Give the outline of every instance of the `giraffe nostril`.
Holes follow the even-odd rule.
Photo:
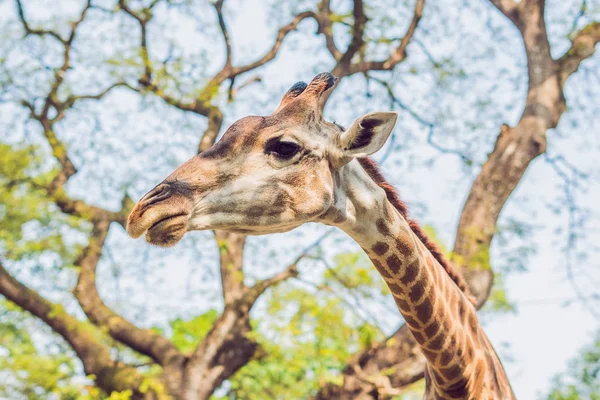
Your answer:
[[[141,201],[142,205],[141,214],[150,206],[168,198],[172,194],[172,189],[169,184],[160,184],[153,189],[145,195]]]

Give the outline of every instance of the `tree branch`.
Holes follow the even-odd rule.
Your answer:
[[[246,65],[238,67],[233,67],[230,74],[228,75],[226,79],[235,77],[241,74],[257,68],[267,63],[275,58],[284,40],[289,33],[297,29],[298,25],[304,20],[308,18],[316,18],[315,13],[309,11],[298,13],[290,23],[279,28],[275,42],[269,51],[259,59]]]
[[[364,32],[368,19],[364,12],[364,6],[362,0],[355,0],[353,9],[354,23],[352,26],[352,39],[346,51],[342,54],[333,43],[332,29],[330,25],[326,25],[327,29],[319,28],[319,33],[323,33],[326,37],[327,47],[333,47],[330,51],[337,62],[331,73],[339,78],[352,75],[359,72],[365,74],[370,71],[394,70],[395,66],[406,59],[406,48],[412,39],[420,21],[425,4],[425,0],[416,0],[413,17],[405,34],[400,40],[399,45],[395,48],[387,59],[382,61],[366,61],[362,60],[356,63],[352,63],[352,59],[357,52],[364,46]],[[325,20],[329,24],[331,23],[330,17],[324,18],[330,15],[329,1],[322,1],[320,8],[320,13],[317,17],[320,25],[320,28]],[[322,98],[322,103],[325,104],[333,91],[328,91]]]
[[[226,63],[222,70],[212,77],[194,101],[188,102],[178,99],[167,93],[152,81],[153,72],[147,50],[146,27],[150,17],[142,17],[128,7],[124,0],[120,0],[119,4],[121,9],[139,22],[141,29],[141,52],[144,59],[145,69],[144,75],[138,80],[141,87],[136,87],[126,84],[121,84],[136,92],[149,91],[167,103],[183,111],[191,112],[207,117],[208,124],[198,147],[199,152],[205,151],[214,144],[222,126],[223,114],[219,108],[211,104],[212,98],[221,84],[228,79],[232,80],[239,75],[264,65],[275,58],[286,36],[297,28],[302,21],[308,18],[315,18],[315,14],[311,12],[303,12],[295,16],[292,22],[279,28],[275,42],[270,50],[259,59],[246,65],[235,67],[231,66],[232,56],[230,38],[225,23],[222,11],[223,1],[218,1],[215,5],[219,21],[219,25],[225,41],[226,53]]]
[[[332,23],[332,18],[330,0],[322,0],[319,4],[318,10],[318,14],[313,16],[318,24],[318,33],[325,36],[326,47],[332,56],[336,61],[342,57],[342,53],[337,48],[333,34]]]
[[[417,0],[415,6],[413,17],[405,34],[398,45],[386,60],[380,61],[364,61],[350,65],[348,74],[351,75],[358,72],[362,72],[387,70],[391,70],[398,64],[405,60],[407,55],[406,50],[417,28],[421,18],[425,4],[425,0]]]
[[[242,297],[248,289],[244,283],[243,260],[243,253],[246,236],[244,235],[220,231],[214,231],[215,237],[219,250],[219,258],[222,286],[224,300],[225,304],[230,304]]]
[[[64,310],[62,306],[51,303],[35,291],[26,287],[9,274],[0,261],[0,291],[7,299],[46,323],[51,329],[65,339],[81,360],[86,374],[95,376],[95,382],[107,392],[129,390],[139,393],[137,389],[141,381],[140,375],[132,368],[112,360],[110,356],[109,348],[99,340],[97,336],[89,325],[78,320]]]
[[[16,0],[16,2],[19,18],[24,28],[26,36],[29,35],[46,36],[50,36],[56,39],[64,45],[66,41],[57,33],[53,31],[37,28],[32,28],[27,21],[25,14],[24,8],[23,8],[21,0]]]
[[[199,153],[206,150],[211,147],[214,143],[221,129],[224,116],[219,108],[212,105],[207,116],[207,127],[200,141],[198,149]]]
[[[127,86],[126,82],[117,82],[112,84],[105,89],[96,94],[90,95],[70,95],[65,101],[60,103],[60,108],[64,109],[68,109],[72,107],[75,103],[81,100],[100,100],[115,88]]]
[[[25,101],[21,103],[30,109],[31,116],[39,121],[42,125],[44,134],[51,147],[54,156],[62,167],[62,170],[53,186],[60,186],[66,182],[70,176],[76,173],[76,169],[71,161],[68,157],[65,146],[59,141],[53,131],[53,123],[48,116],[51,107],[57,108],[57,103],[56,94],[64,80],[64,77],[70,65],[70,52],[71,46],[75,37],[77,28],[84,19],[86,14],[90,7],[90,2],[89,0],[80,15],[79,19],[71,24],[71,31],[67,39],[63,39],[57,34],[53,34],[48,31],[40,29],[31,29],[25,17],[23,8],[20,0],[17,0],[17,6],[21,23],[28,34],[42,36],[50,34],[58,39],[62,44],[64,48],[63,55],[63,62],[61,66],[55,73],[55,78],[50,90],[44,102],[43,110],[40,114],[36,114],[32,104]]]
[[[254,83],[262,82],[262,78],[258,75],[257,74],[240,85],[236,87],[234,87],[234,79],[231,80],[231,84],[228,93],[228,102],[232,102],[237,93],[242,89],[251,85]]]
[[[140,15],[129,7],[126,0],[119,0],[118,4],[120,9],[121,9],[137,21],[140,27],[140,45],[141,55],[144,66],[144,75],[139,79],[140,84],[145,85],[151,83],[153,75],[151,62],[149,56],[147,38],[147,24],[152,18],[151,8],[156,4],[156,2],[149,8],[141,10],[142,15]]]
[[[226,60],[223,69],[227,70],[231,67],[232,59],[232,54],[230,37],[225,23],[223,14],[222,10],[224,2],[224,0],[218,0],[213,4],[217,12],[219,26],[224,40],[226,51]]]
[[[250,308],[254,304],[259,297],[270,287],[293,277],[297,277],[299,274],[297,266],[300,261],[309,255],[309,253],[317,247],[328,237],[335,231],[332,227],[323,234],[307,247],[285,268],[280,272],[269,278],[256,282],[249,290],[245,297],[245,300]]]
[[[54,131],[54,122],[62,117],[66,108],[57,100],[57,93],[63,82],[70,65],[70,52],[72,44],[76,36],[77,29],[84,20],[88,11],[91,7],[91,0],[88,0],[78,19],[71,23],[71,30],[67,39],[58,38],[64,47],[63,56],[63,63],[55,73],[55,78],[45,99],[43,108],[40,114],[36,114],[33,104],[24,100],[22,104],[30,109],[31,117],[39,121],[42,127],[44,136],[51,148],[53,155],[62,168],[48,188],[49,195],[56,198],[58,206],[75,214],[82,214],[87,211],[95,215],[105,210],[90,207],[81,201],[72,201],[62,189],[64,185],[77,171],[68,155],[66,147],[57,137]],[[32,30],[24,17],[24,11],[20,0],[16,0],[21,22],[25,30],[30,34],[42,36],[49,32],[44,30]],[[57,116],[54,120],[49,118],[49,112],[52,107],[57,111]]]
[[[347,73],[348,68],[351,63],[354,56],[364,45],[364,31],[368,20],[364,12],[363,0],[354,0],[354,4],[353,11],[354,21],[352,25],[352,37],[351,41],[343,55],[340,57],[334,70],[340,70],[339,75],[345,75],[344,71]]]
[[[111,337],[138,352],[151,358],[163,367],[175,364],[180,367],[184,360],[183,356],[170,341],[153,331],[139,328],[107,307],[100,297],[96,285],[96,268],[101,256],[106,237],[108,233],[110,221],[105,219],[95,223],[88,244],[74,264],[80,268],[78,281],[73,292],[84,312],[91,322],[98,326],[105,328]]]
[[[564,82],[569,76],[577,71],[582,61],[590,57],[594,54],[596,45],[600,40],[600,22],[594,22],[589,24],[577,33],[572,40],[572,45],[566,53],[557,60],[558,67],[560,71],[562,81]]]
[[[57,104],[58,100],[57,97],[57,93],[64,81],[65,76],[70,66],[70,53],[72,45],[77,33],[77,29],[84,20],[88,11],[91,6],[91,0],[87,0],[86,4],[82,11],[81,11],[79,19],[71,23],[71,30],[69,36],[63,43],[64,48],[62,65],[55,73],[55,80],[46,99],[41,116],[41,122],[49,119],[48,114],[51,107],[56,108],[58,113]]]
[[[434,123],[427,120],[422,117],[411,108],[402,102],[394,92],[392,87],[389,82],[383,80],[376,77],[371,76],[367,74],[367,79],[372,80],[380,85],[385,89],[392,104],[392,109],[396,106],[405,111],[415,120],[428,129],[427,139],[427,143],[438,151],[445,154],[453,154],[457,155],[466,163],[471,163],[472,161],[470,158],[458,149],[450,149],[442,146],[434,142],[434,135],[436,126]]]
[[[194,351],[185,367],[183,385],[184,398],[208,398],[220,384],[247,363],[254,355],[258,347],[257,343],[246,335],[252,330],[249,319],[249,308],[244,300],[241,298],[227,305],[224,310],[212,327],[208,334]]]
[[[497,9],[514,23],[517,27],[521,24],[520,20],[519,9],[519,4],[513,0],[489,0]]]
[[[131,199],[124,197],[121,211],[114,213],[89,205],[83,201],[71,199],[64,189],[64,185],[77,171],[68,155],[66,147],[55,135],[54,124],[64,117],[64,113],[80,100],[91,99],[98,100],[120,85],[139,92],[149,91],[176,108],[208,117],[208,126],[199,147],[201,152],[213,144],[221,128],[223,116],[219,108],[211,104],[212,97],[222,82],[263,65],[275,58],[286,36],[304,20],[315,15],[311,12],[300,13],[292,22],[280,28],[273,46],[267,53],[255,62],[235,68],[231,67],[231,44],[222,13],[223,0],[216,3],[220,26],[226,42],[227,60],[223,71],[212,78],[195,101],[186,102],[168,94],[153,81],[154,73],[148,51],[147,26],[152,16],[149,8],[134,11],[125,0],[119,0],[119,8],[138,22],[141,30],[140,46],[144,69],[139,80],[139,88],[123,82],[115,83],[96,94],[72,95],[61,101],[56,96],[70,67],[70,50],[76,34],[76,28],[84,19],[85,13],[92,6],[88,2],[79,19],[73,23],[71,33],[67,39],[61,40],[64,46],[63,61],[56,73],[42,111],[37,115],[33,103],[24,103],[30,110],[32,117],[40,122],[45,136],[52,149],[53,154],[61,166],[59,173],[48,189],[49,194],[63,212],[89,220],[94,225],[88,245],[75,263],[81,268],[74,294],[91,323],[103,328],[113,338],[164,366],[167,381],[173,381],[179,388],[170,391],[177,394],[183,390],[181,383],[183,377],[171,379],[173,375],[186,373],[195,384],[200,383],[204,392],[209,393],[250,359],[256,351],[256,343],[245,335],[251,330],[248,312],[251,305],[247,299],[241,300],[237,292],[248,293],[248,288],[243,284],[242,265],[242,252],[244,237],[240,235],[231,235],[227,237],[232,250],[224,253],[221,262],[225,298],[228,305],[204,343],[203,351],[195,353],[198,357],[186,364],[186,358],[176,350],[172,343],[154,332],[138,328],[106,306],[98,294],[96,283],[96,270],[111,220],[125,225],[127,214],[131,206]],[[265,283],[264,288],[281,278],[274,278]],[[56,117],[49,118],[51,109],[56,109]],[[205,379],[199,379],[197,373],[204,374]]]

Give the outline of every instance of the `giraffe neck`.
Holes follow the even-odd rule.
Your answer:
[[[340,170],[342,193],[336,195],[336,209],[344,218],[337,216],[337,225],[354,239],[365,251],[387,284],[399,309],[428,362],[428,380],[438,396],[459,395],[463,393],[471,398],[473,390],[478,392],[490,386],[498,386],[497,369],[500,365],[500,374],[504,372],[478,321],[475,308],[442,267],[411,229],[408,223],[388,200],[384,192],[354,160]]]

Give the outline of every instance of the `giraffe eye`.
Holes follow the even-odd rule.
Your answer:
[[[297,143],[291,142],[281,141],[277,140],[267,144],[266,149],[265,149],[267,153],[270,153],[281,159],[286,160],[291,158],[296,155],[299,151],[301,147]]]

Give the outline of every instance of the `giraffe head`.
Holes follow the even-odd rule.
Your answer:
[[[344,189],[339,178],[340,169],[354,158],[366,156],[380,149],[389,136],[396,122],[397,114],[390,112],[371,113],[359,118],[346,130],[322,118],[322,110],[326,94],[338,80],[328,72],[317,75],[309,84],[299,82],[290,88],[273,114],[267,117],[251,116],[240,119],[231,126],[214,146],[184,163],[138,202],[128,218],[127,231],[134,239],[145,233],[147,242],[162,246],[173,246],[189,231],[215,229],[256,235],[288,231],[311,220],[334,224],[335,208],[345,207],[338,201]]]

